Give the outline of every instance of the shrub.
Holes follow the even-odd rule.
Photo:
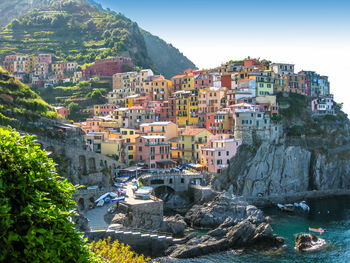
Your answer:
[[[73,208],[76,204],[71,199],[72,193],[76,191],[75,187],[57,175],[53,161],[48,157],[46,152],[41,150],[34,140],[33,136],[19,134],[14,130],[0,128],[0,237],[1,247],[0,252],[0,261],[15,262],[89,262],[92,258],[91,253],[85,245],[85,242],[80,233],[75,229],[71,219],[74,214]]]
[[[90,248],[94,253],[95,255],[108,262],[115,263],[140,263],[147,262],[151,259],[143,257],[145,255],[139,255],[134,252],[130,251],[130,247],[121,243],[117,240],[110,244],[110,236],[108,239],[100,240],[97,242],[93,242],[90,244]]]

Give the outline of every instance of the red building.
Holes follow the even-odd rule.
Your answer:
[[[255,59],[245,59],[244,62],[244,67],[251,67],[260,65],[259,61],[258,61]]]
[[[82,70],[82,74],[84,78],[90,78],[94,76],[113,76],[114,74],[123,72],[122,68],[124,64],[132,67],[134,66],[132,62],[131,58],[121,57],[111,57],[105,59],[97,60],[93,65],[89,66]]]
[[[170,121],[174,123],[176,123],[176,104],[175,106],[176,101],[174,98],[170,98],[171,100],[166,101],[162,102],[162,103],[159,116],[159,121]]]
[[[231,74],[224,74],[226,75],[222,75],[221,78],[221,86],[224,87],[225,87],[229,90],[233,89],[232,88],[232,78]]]

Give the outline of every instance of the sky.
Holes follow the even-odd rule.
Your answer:
[[[123,0],[95,0],[105,7],[121,13],[136,22],[139,26],[178,48],[182,53],[195,63],[198,68],[209,68],[217,66],[231,59],[235,60],[249,57],[266,59],[276,62],[294,63],[296,70],[313,70],[320,74],[329,76],[331,91],[334,95],[337,102],[344,103],[344,110],[350,115],[350,83],[347,78],[350,73],[350,0],[339,1],[319,0],[278,0],[249,0],[245,1],[227,0],[174,0],[170,1],[144,0],[127,1]]]

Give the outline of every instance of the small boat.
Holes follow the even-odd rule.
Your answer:
[[[309,227],[309,231],[316,232],[320,233],[321,234],[327,230],[320,228],[313,228]]]
[[[299,205],[305,212],[309,212],[310,211],[310,207],[306,204],[306,201],[303,201],[299,203]]]
[[[283,205],[281,204],[277,204],[277,207],[283,211],[292,212],[293,212],[295,208],[293,204],[287,204]]]

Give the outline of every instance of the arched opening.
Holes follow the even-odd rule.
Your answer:
[[[96,172],[96,169],[95,158],[89,158],[89,168],[90,172]]]
[[[81,173],[85,174],[86,172],[86,159],[84,155],[80,155],[79,158],[79,169],[81,172]]]
[[[153,190],[153,194],[157,197],[163,200],[163,201],[167,201],[168,197],[172,195],[175,191],[174,189],[168,186],[164,185],[158,187]]]
[[[84,211],[85,207],[85,202],[83,198],[80,198],[78,201],[78,208],[80,211]]]
[[[151,180],[150,184],[152,185],[157,184],[164,184],[164,180],[162,179],[153,179],[155,180]]]

